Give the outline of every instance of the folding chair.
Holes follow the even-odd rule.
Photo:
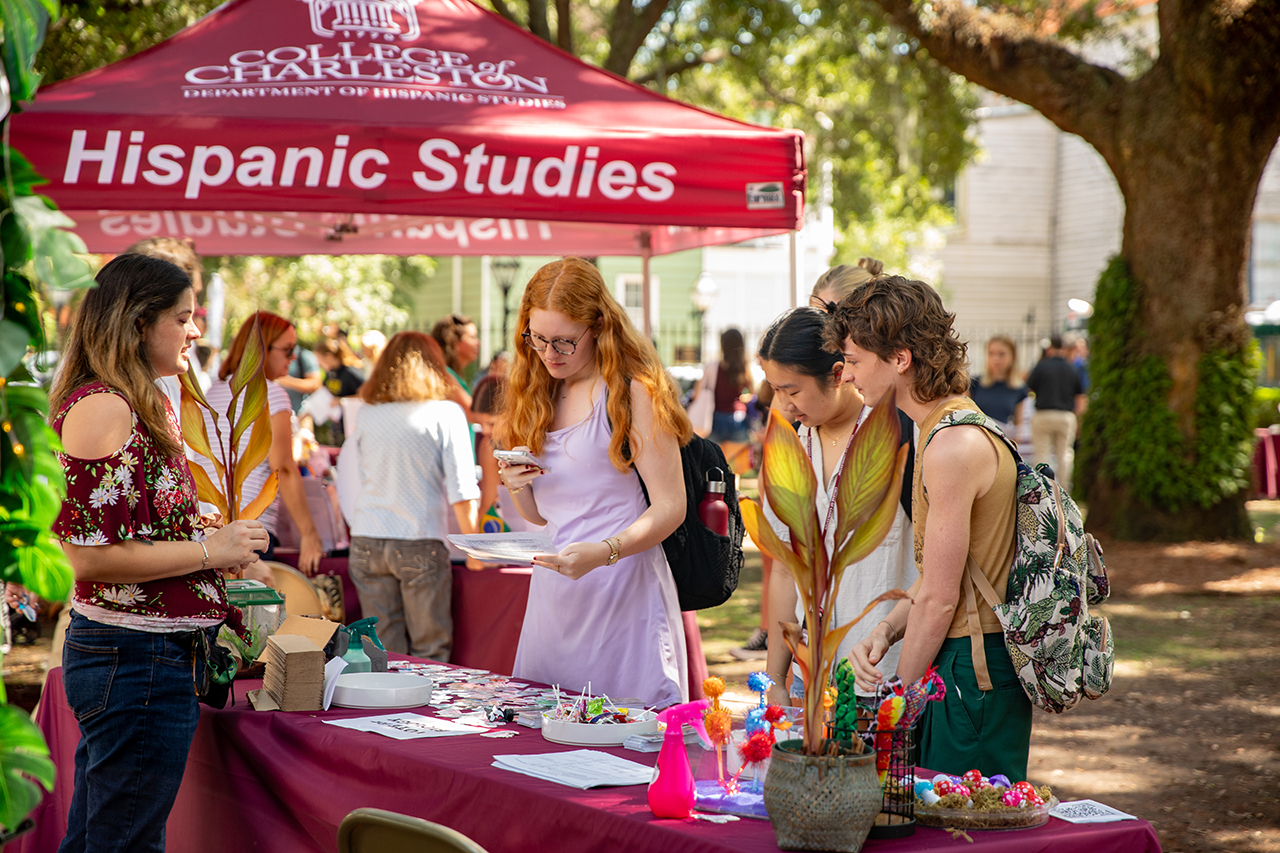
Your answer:
[[[488,853],[485,849],[464,835],[450,828],[422,819],[375,808],[357,808],[343,819],[338,831],[338,853]]]

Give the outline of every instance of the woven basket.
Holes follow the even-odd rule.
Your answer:
[[[789,740],[774,744],[771,763],[764,787],[764,802],[774,828],[778,848],[785,850],[836,851],[840,853],[857,853],[862,847],[881,807],[882,795],[875,764],[875,753],[872,749],[860,754],[833,756],[807,756],[802,754],[803,741]],[[852,748],[851,741],[840,741],[841,747]]]

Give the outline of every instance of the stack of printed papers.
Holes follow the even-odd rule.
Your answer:
[[[553,546],[549,535],[542,531],[465,535],[447,535],[448,540],[455,546],[473,557],[482,561],[505,564],[530,564],[534,556],[556,554],[560,551]]]
[[[1135,816],[1120,811],[1114,808],[1092,800],[1078,800],[1080,801],[1061,802],[1048,813],[1052,816],[1071,823],[1098,823],[1113,822],[1125,820],[1137,820]]]
[[[654,768],[596,750],[581,749],[572,751],[534,755],[495,755],[493,766],[545,780],[586,790],[593,787],[612,786],[647,785],[654,777]]]
[[[410,713],[399,713],[371,717],[331,720],[323,720],[326,724],[358,731],[374,733],[401,740],[470,734],[487,732],[487,728],[462,724],[457,722]]]

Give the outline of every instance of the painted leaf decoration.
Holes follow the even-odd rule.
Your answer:
[[[244,389],[241,405],[236,415],[232,432],[232,442],[235,447],[239,447],[240,438],[250,429],[262,413],[269,412],[266,378],[260,371],[257,375],[251,377]]]
[[[821,546],[816,507],[817,481],[811,463],[793,429],[777,411],[771,413],[763,445],[763,459],[760,475],[760,487],[771,509],[791,531],[791,549],[807,562],[814,548]]]
[[[799,624],[792,622],[780,622],[783,640],[794,659],[800,667],[802,679],[807,686],[810,682],[808,671],[808,649],[802,639],[802,632]]]
[[[235,491],[239,495],[246,479],[268,456],[273,440],[273,432],[270,413],[264,406],[257,419],[253,424],[249,442],[236,464]]]
[[[183,375],[181,398],[180,424],[185,443],[196,453],[208,459],[213,463],[219,482],[225,481],[225,470],[222,462],[213,452],[201,406],[202,395],[198,398],[190,391]],[[215,425],[219,414],[209,406]],[[195,393],[200,393],[197,385]],[[208,406],[207,401],[203,405]]]
[[[795,579],[803,597],[810,592],[810,578],[802,563],[792,551],[776,534],[758,503],[748,498],[741,498],[739,502],[745,530],[758,548],[783,564]]]
[[[194,460],[188,460],[188,465],[197,486],[197,494],[200,500],[214,504],[223,518],[231,518],[227,506],[226,498],[213,482],[204,467]]]
[[[230,387],[233,397],[239,396],[240,392],[249,384],[250,379],[261,373],[265,359],[265,348],[259,320],[255,314],[253,321],[254,325],[253,330],[249,335],[242,355],[236,370],[230,379]]]
[[[837,505],[840,510],[836,517],[836,544],[844,543],[855,530],[864,523],[881,502],[892,478],[893,449],[899,446],[901,429],[897,414],[895,389],[890,387],[875,406],[855,435],[850,445],[838,487]]]
[[[273,471],[268,477],[257,497],[237,515],[239,519],[257,519],[274,500],[278,490],[278,475]]]
[[[848,566],[866,558],[883,540],[895,521],[906,458],[909,451],[909,445],[903,445],[898,451],[893,469],[893,478],[879,505],[868,519],[839,547],[833,560],[833,574],[840,576]]]

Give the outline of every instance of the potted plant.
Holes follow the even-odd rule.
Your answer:
[[[805,686],[803,740],[785,740],[774,745],[770,770],[765,783],[765,802],[781,849],[859,851],[881,807],[881,790],[875,767],[875,752],[857,740],[839,741],[826,738],[826,716],[832,672],[838,647],[848,631],[880,602],[907,596],[899,589],[883,592],[849,623],[833,625],[834,604],[847,568],[870,554],[889,532],[896,514],[908,446],[899,447],[900,431],[892,387],[873,409],[852,440],[837,484],[834,551],[828,556],[816,507],[817,480],[810,461],[793,428],[775,411],[771,413],[764,442],[759,486],[771,509],[790,531],[790,544],[782,542],[765,517],[761,505],[747,498],[741,501],[744,524],[754,543],[786,567],[796,582],[804,615],[804,633],[797,623],[782,623],[784,639],[799,665]]]

